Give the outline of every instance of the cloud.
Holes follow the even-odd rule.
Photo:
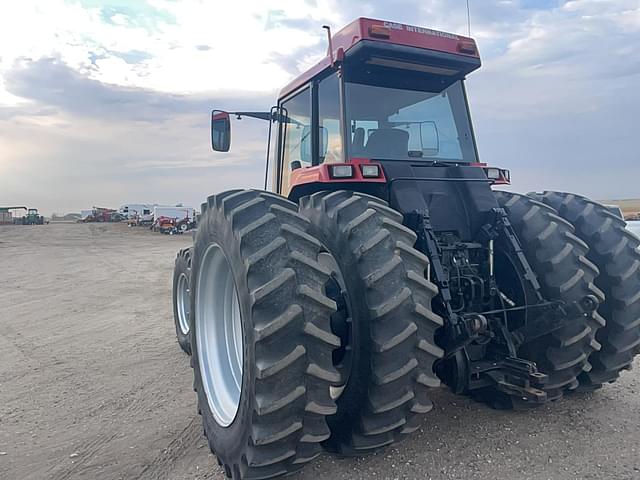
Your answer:
[[[184,95],[106,84],[81,74],[58,59],[47,58],[34,61],[21,61],[5,80],[9,90],[27,100],[23,105],[0,107],[0,205],[17,201],[38,206],[45,212],[78,210],[96,205],[120,205],[124,200],[198,205],[210,193],[234,187],[262,187],[267,123],[249,118],[234,122],[233,152],[227,156],[211,153],[209,134],[209,113],[212,107],[241,110],[268,109],[274,100],[271,94],[234,94],[229,90],[223,98],[212,95]]]
[[[113,206],[126,201],[184,202],[198,205],[209,193],[239,186],[262,186],[267,124],[248,118],[234,124],[233,150],[229,155],[213,154],[209,146],[208,116],[212,107],[233,110],[267,110],[273,103],[280,87],[326,54],[325,22],[337,28],[362,15],[466,34],[466,3],[445,0],[345,1],[250,0],[245,2],[223,2],[152,0],[140,2],[84,0],[71,2],[26,0],[0,6],[0,203],[27,202],[45,210],[76,210],[96,204]],[[596,197],[637,196],[636,178],[640,172],[636,128],[640,99],[637,89],[640,64],[636,46],[640,44],[640,6],[636,0],[496,0],[471,3],[471,34],[478,39],[484,67],[469,77],[468,89],[482,160],[512,169],[518,191],[549,188],[572,190]]]
[[[162,94],[137,88],[108,85],[81,74],[58,59],[44,58],[34,61],[24,59],[18,62],[14,69],[5,74],[5,87],[9,93],[39,104],[60,108],[66,112],[84,116],[90,116],[112,121],[123,117],[136,120],[156,121],[169,111],[180,113],[190,108],[195,100],[179,95]]]
[[[174,93],[196,93],[226,88],[230,85],[246,91],[274,90],[286,82],[289,74],[276,64],[264,61],[275,51],[287,56],[303,46],[315,45],[322,34],[321,24],[337,17],[323,13],[328,10],[321,1],[315,6],[292,0],[252,0],[244,2],[219,2],[150,0],[146,2],[99,2],[86,0],[81,3],[68,3],[62,0],[43,2],[24,0],[11,6],[10,14],[0,15],[0,76],[4,75],[17,59],[54,57],[89,77],[106,83],[145,88]]]
[[[283,54],[279,52],[272,52],[268,58],[267,61],[279,66],[293,78],[322,59],[326,53],[327,47],[325,43],[319,41],[310,45],[298,48],[291,53],[287,54]]]
[[[4,78],[7,92],[38,104],[54,107],[71,114],[112,121],[119,120],[135,120],[153,122],[167,121],[173,115],[180,114],[207,113],[214,104],[221,108],[244,110],[255,108],[258,103],[268,108],[273,100],[266,94],[247,94],[228,89],[223,95],[217,96],[213,93],[188,95],[167,93],[148,89],[107,84],[90,78],[78,72],[57,58],[44,58],[37,60],[21,59]]]

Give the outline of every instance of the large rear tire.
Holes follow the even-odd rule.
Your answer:
[[[634,356],[640,352],[640,239],[626,229],[626,222],[600,204],[581,196],[568,193],[546,191],[541,194],[529,194],[535,198],[556,209],[562,217],[573,224],[576,229],[576,233],[589,247],[587,258],[599,267],[601,273],[594,282],[605,294],[606,299],[599,309],[607,324],[597,332],[596,340],[603,346],[601,350],[593,353],[589,360],[593,367],[591,371],[582,373],[579,378],[582,389],[591,390],[601,387],[603,383],[614,382],[624,369],[630,369]]]
[[[294,472],[322,452],[320,442],[330,437],[325,416],[335,413],[336,407],[328,392],[339,376],[331,364],[332,352],[339,344],[339,339],[331,333],[329,319],[336,305],[322,292],[330,274],[316,261],[322,244],[308,233],[309,222],[297,213],[297,205],[277,195],[254,190],[234,190],[209,197],[195,239],[192,266],[192,363],[199,408],[210,447],[228,476],[234,479],[264,479]]]
[[[191,330],[190,323],[190,307],[191,301],[190,288],[192,248],[187,248],[179,251],[176,258],[175,262],[173,278],[173,307],[175,328],[178,342],[183,351],[191,356],[190,332]]]
[[[548,300],[559,300],[569,303],[582,300],[585,296],[592,295],[602,301],[605,295],[593,284],[599,269],[587,259],[588,246],[575,235],[572,225],[560,217],[554,209],[525,195],[503,192],[495,192],[499,205],[505,209],[519,239],[527,259],[538,278],[543,296]],[[567,325],[541,337],[529,341],[525,338],[518,352],[518,356],[537,363],[538,369],[549,376],[545,389],[549,400],[559,399],[565,390],[572,390],[578,387],[578,376],[591,369],[588,359],[592,352],[599,350],[600,346],[595,337],[597,331],[604,325],[604,319],[595,311],[592,315],[565,319]],[[510,399],[513,407],[519,403]]]
[[[413,248],[416,234],[402,225],[403,217],[380,199],[349,191],[318,192],[300,200],[300,213],[311,221],[313,235],[323,243],[335,259],[344,301],[350,325],[335,325],[350,352],[342,361],[349,363],[341,368],[343,389],[336,401],[338,408],[336,415],[328,418],[332,436],[324,443],[327,449],[345,455],[361,455],[397,441],[418,428],[424,414],[433,409],[427,393],[440,383],[433,370],[434,362],[443,356],[443,351],[434,342],[435,331],[442,325],[442,319],[431,310],[431,300],[437,293],[437,288],[424,277],[429,260]]]

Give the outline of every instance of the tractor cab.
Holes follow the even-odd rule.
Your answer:
[[[415,176],[412,167],[464,165],[480,166],[463,82],[466,75],[480,67],[480,59],[474,39],[409,25],[359,18],[329,38],[328,54],[323,60],[282,89],[277,105],[268,112],[234,112],[238,114],[271,120],[275,139],[273,151],[276,161],[271,170],[272,189],[295,200],[317,188],[318,184],[329,190],[339,183],[350,183],[352,188],[389,199],[388,180],[397,177]],[[227,151],[230,146],[230,126],[227,112],[214,111],[212,118],[212,139],[214,150]],[[499,169],[489,169],[494,181],[507,183],[509,172]],[[475,170],[475,175],[487,176],[485,172]]]
[[[336,34],[331,40],[327,59],[286,86],[280,94],[279,106],[298,121],[306,119],[311,122],[310,136],[304,138],[292,131],[298,125],[288,122],[285,126],[282,149],[282,189],[287,189],[287,161],[306,152],[311,154],[302,159],[302,166],[347,162],[357,159],[371,160],[476,162],[477,158],[466,99],[462,82],[465,75],[479,67],[480,63],[474,41],[457,36],[411,26],[367,19],[359,19]]]

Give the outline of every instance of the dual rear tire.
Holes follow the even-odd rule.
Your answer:
[[[589,361],[592,368],[582,372],[578,378],[581,390],[592,390],[600,388],[602,384],[615,381],[623,370],[630,369],[635,355],[640,354],[640,239],[628,230],[624,221],[604,206],[581,196],[567,193],[547,191],[539,194],[529,194],[534,198],[555,209],[559,215],[574,226],[576,235],[589,246],[586,258],[599,267],[599,273],[595,281],[596,286],[604,293],[605,300],[600,306],[599,311],[606,323],[596,334],[596,340],[602,347],[590,356]]]
[[[528,344],[526,340],[519,353],[522,357],[536,362],[541,371],[549,375],[549,382],[545,388],[550,399],[558,399],[567,391],[591,391],[617,379],[622,371],[630,369],[635,356],[640,353],[640,239],[628,230],[624,221],[604,206],[579,195],[549,191],[542,193],[531,193],[527,196],[504,192],[496,192],[499,203],[508,213],[528,259],[537,275],[545,298],[572,302],[591,294],[599,300],[598,312],[580,319],[567,318],[567,325]]]
[[[349,192],[321,193],[302,200],[299,206],[272,193],[238,190],[209,197],[195,240],[191,277],[191,344],[195,388],[209,446],[230,478],[266,478],[294,472],[321,453],[323,448],[349,455],[371,451],[399,439],[418,428],[423,414],[432,409],[427,390],[440,385],[432,366],[443,353],[434,342],[435,331],[443,322],[429,307],[436,288],[424,278],[428,258],[413,249],[416,235],[401,225],[402,217],[379,199]]]
[[[341,339],[349,348],[345,361],[340,395],[336,399],[338,413],[328,418],[332,436],[324,443],[327,449],[345,455],[360,455],[401,439],[418,428],[424,415],[432,409],[428,391],[441,383],[434,373],[434,363],[445,353],[435,344],[435,332],[443,324],[442,319],[431,310],[431,302],[438,289],[424,277],[430,263],[427,258],[413,248],[417,234],[402,225],[403,217],[378,198],[349,191],[317,192],[300,200],[300,213],[310,221],[312,234],[319,239],[336,261],[335,265],[343,292],[342,296],[348,325],[334,325],[337,331],[345,332]]]
[[[332,351],[341,343],[331,331],[329,318],[337,307],[323,292],[330,273],[317,262],[322,246],[309,232],[309,222],[297,213],[297,205],[279,196],[265,192],[236,190],[209,197],[195,238],[191,289],[193,330],[191,340],[194,387],[210,448],[229,477],[263,479],[295,472],[322,452],[320,443],[331,436],[325,417],[336,413],[336,406],[329,393],[331,386],[339,383],[339,376],[332,364]]]
[[[602,302],[605,297],[594,282],[599,273],[598,267],[587,259],[589,248],[575,233],[574,227],[558,215],[556,210],[528,196],[507,192],[495,192],[499,205],[504,208],[517,235],[526,257],[540,284],[542,296],[549,301],[577,302],[590,295]],[[591,368],[589,357],[601,348],[596,339],[596,333],[606,322],[597,312],[584,316],[578,314],[562,319],[563,325],[549,334],[530,340],[525,337],[517,353],[519,357],[535,362],[541,372],[549,376],[544,389],[549,400],[558,400],[567,390],[575,390],[579,384],[578,377]],[[494,406],[501,408],[516,406],[527,406],[509,397],[497,394],[484,397]],[[497,276],[498,287],[503,288],[501,276],[498,270]],[[529,303],[535,303],[534,299],[529,299]]]

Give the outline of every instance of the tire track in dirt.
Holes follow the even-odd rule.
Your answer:
[[[66,463],[60,463],[49,470],[51,480],[65,480],[69,478],[82,476],[81,471],[94,467],[89,463],[95,458],[100,457],[100,453],[115,439],[124,435],[120,423],[137,418],[149,407],[149,398],[148,391],[152,381],[148,380],[139,385],[135,391],[130,391],[122,394],[117,398],[111,398],[87,411],[83,412],[82,418],[91,418],[102,412],[110,411],[117,412],[122,421],[118,424],[112,423],[111,427],[96,435],[92,440],[75,450],[77,454],[76,460],[70,465]]]
[[[177,434],[173,439],[154,459],[151,463],[146,466],[137,478],[137,480],[149,480],[147,479],[160,480],[170,478],[171,470],[171,466],[189,450],[194,450],[197,446],[198,442],[203,440],[201,420],[199,416],[192,418],[182,431]]]
[[[57,472],[53,472],[49,478],[52,480],[65,480],[70,478],[80,470],[84,468],[89,461],[97,456],[101,451],[105,447],[119,435],[118,431],[106,434],[99,435],[91,441],[86,444],[83,448],[78,451],[77,461]]]

